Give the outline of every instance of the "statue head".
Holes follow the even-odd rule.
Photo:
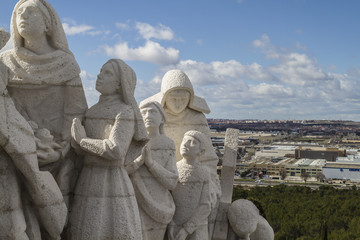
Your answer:
[[[258,225],[260,215],[258,209],[251,201],[244,199],[238,199],[231,204],[229,208],[228,215],[228,219],[231,226],[236,235],[242,239],[250,239],[249,237],[251,233],[255,232]]]
[[[106,62],[102,67],[99,74],[98,73],[96,84],[96,90],[102,94],[103,95],[110,95],[118,93],[120,89],[121,85],[121,77],[119,73],[116,73],[115,66],[110,62]]]
[[[158,102],[152,101],[144,104],[140,105],[140,111],[142,115],[145,125],[146,128],[158,128],[160,133],[160,134],[164,134],[164,125],[166,120],[165,115],[164,109],[163,108]]]
[[[203,133],[193,130],[191,130],[186,132],[180,146],[180,154],[186,159],[195,159],[197,158],[205,152],[206,141],[206,137]]]
[[[49,45],[55,49],[62,50],[71,54],[72,54],[68,47],[66,36],[59,17],[57,13],[53,7],[45,0],[20,0],[15,6],[13,12],[11,20],[11,33],[13,37],[13,44],[16,52],[19,48],[24,47],[24,39],[30,36],[45,35],[48,41]]]
[[[189,91],[184,89],[174,89],[168,93],[165,99],[165,106],[164,106],[170,113],[174,114],[178,114],[182,112],[187,108],[190,101],[190,98],[191,96]]]
[[[183,71],[179,70],[170,70],[163,76],[161,84],[161,92],[147,99],[142,102],[143,103],[150,101],[157,101],[169,112],[176,115],[188,108],[201,112],[206,113],[210,113],[210,110],[205,100],[199,97],[194,94],[194,90],[191,82],[187,75]]]
[[[189,103],[193,101],[194,92],[193,87],[187,75],[183,71],[179,70],[171,70],[166,73],[162,79],[161,87],[161,91],[164,95],[162,101],[162,106],[173,114],[179,114],[188,107]]]
[[[135,130],[134,139],[137,141],[147,141],[148,137],[146,131],[140,111],[137,103],[135,99],[134,95],[136,84],[136,75],[133,69],[120,59],[109,59],[103,66],[96,82],[96,89],[101,93],[106,95],[113,94],[119,94],[123,102],[127,105],[131,106],[134,112],[135,124]]]
[[[28,39],[32,37],[39,37],[47,34],[50,28],[51,20],[49,12],[46,8],[41,2],[34,0],[30,0],[23,3],[17,8],[15,13],[16,15],[16,25],[19,35],[25,39]]]
[[[134,93],[136,84],[136,75],[132,68],[123,61],[119,59],[111,59],[105,63],[102,67],[98,76],[96,83],[96,88],[100,93],[104,95],[108,95],[118,93],[121,97],[125,104],[129,104],[131,99],[134,97]]]

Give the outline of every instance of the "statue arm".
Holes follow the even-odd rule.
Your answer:
[[[149,156],[149,148],[148,150],[147,146],[144,146],[142,150],[142,152],[140,156],[138,157],[133,161],[129,163],[125,166],[126,170],[128,173],[130,175],[134,173],[136,171],[144,164],[145,160],[145,158],[148,158]]]
[[[165,166],[165,167],[160,164],[157,161],[150,159],[151,163],[146,162],[149,170],[153,176],[157,177],[157,179],[160,183],[162,185],[167,189],[171,190],[175,188],[177,184],[178,178],[178,173],[176,165],[175,150],[173,150],[168,156],[169,158]],[[170,149],[167,151],[171,151]],[[151,158],[151,154],[150,157]]]
[[[91,153],[110,160],[115,160],[124,159],[133,137],[134,131],[134,121],[126,119],[121,119],[121,114],[117,114],[115,122],[113,128],[112,128],[108,139],[103,140],[99,139],[83,138],[80,142],[80,147],[84,150]]]

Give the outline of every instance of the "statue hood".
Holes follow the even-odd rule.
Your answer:
[[[169,92],[173,90],[177,90],[181,89],[186,90],[190,93],[190,99],[188,107],[194,110],[208,114],[210,110],[205,100],[201,97],[195,96],[193,87],[191,82],[187,75],[183,71],[179,70],[171,70],[166,73],[162,79],[161,88],[161,92],[158,93],[142,101],[141,105],[151,101],[156,101],[160,103],[164,108],[166,98]]]

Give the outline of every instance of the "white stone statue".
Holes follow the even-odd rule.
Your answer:
[[[60,239],[60,235],[64,227],[67,215],[67,210],[61,193],[52,175],[48,172],[40,172],[38,165],[38,161],[36,153],[36,146],[34,134],[30,125],[15,108],[14,104],[7,91],[7,86],[8,80],[11,76],[11,71],[0,60],[0,183],[0,239],[9,240],[18,239],[27,240],[25,239],[37,240],[42,238],[49,239]],[[0,49],[3,47],[9,38],[9,34],[0,28]],[[43,229],[41,234],[40,228]]]
[[[175,142],[176,152],[176,157],[177,161],[181,160],[180,147],[184,134],[190,130],[196,130],[206,135],[205,151],[199,159],[202,164],[207,167],[211,175],[210,190],[211,194],[212,210],[211,216],[209,218],[209,236],[212,236],[213,229],[217,212],[217,207],[221,192],[219,180],[217,173],[217,168],[218,158],[213,148],[210,137],[210,131],[204,113],[209,113],[210,111],[206,101],[202,98],[195,96],[193,87],[187,75],[180,70],[170,70],[163,77],[161,85],[161,91],[153,96],[141,102],[141,105],[151,101],[158,101],[164,108],[167,120],[165,124],[165,134]]]
[[[119,59],[112,59],[103,65],[96,82],[96,88],[101,94],[99,102],[90,108],[86,113],[83,127],[80,120],[75,118],[72,125],[71,132],[75,147],[85,154],[83,167],[76,185],[74,200],[70,217],[70,234],[68,238],[76,240],[103,239],[142,240],[140,216],[133,187],[125,167],[125,162],[131,162],[140,154],[148,139],[145,127],[137,104],[134,97],[136,78],[135,72],[125,63]]]
[[[274,232],[272,228],[268,223],[259,213],[259,211],[255,205],[251,201],[244,199],[240,199],[233,202],[229,208],[228,215],[229,222],[231,226],[231,230],[228,236],[228,240],[274,240]]]
[[[141,105],[149,101],[158,101],[163,107],[166,113],[165,134],[174,140],[176,148],[176,155],[177,161],[181,160],[180,147],[184,133],[190,130],[196,130],[201,132],[210,137],[210,130],[204,113],[210,113],[209,107],[204,99],[194,95],[194,89],[187,75],[180,70],[171,70],[166,73],[162,79],[161,87],[161,91],[153,96],[146,99],[141,102]],[[208,160],[206,164],[216,166],[218,161],[217,155],[212,155],[213,151],[201,157]],[[212,156],[210,159],[208,155]]]
[[[180,147],[180,152],[183,157],[177,164],[179,175],[178,183],[176,187],[172,192],[176,207],[175,214],[171,222],[168,227],[168,236],[170,240],[203,240],[210,239],[208,231],[208,218],[211,212],[211,200],[210,185],[211,177],[209,172],[204,165],[199,162],[199,158],[205,151],[206,136],[198,131],[191,130],[186,132]]]
[[[82,118],[87,106],[85,97],[80,77],[80,69],[73,55],[69,49],[64,31],[58,15],[51,5],[45,0],[20,0],[14,8],[11,20],[11,31],[14,48],[1,54],[0,58],[11,70],[14,74],[9,81],[8,89],[17,109],[27,121],[33,121],[38,129],[48,129],[53,137],[53,145],[37,141],[37,151],[39,155],[41,169],[50,170],[56,179],[64,196],[68,197],[71,190],[70,186],[73,164],[66,156],[67,152],[63,150],[69,149],[71,121],[75,117]],[[47,155],[48,159],[42,159]],[[57,155],[58,159],[54,159]]]
[[[165,113],[161,105],[156,102],[149,102],[139,107],[150,139],[147,145],[150,151],[145,157],[142,165],[136,164],[139,168],[132,174],[131,179],[133,183],[138,203],[142,225],[143,240],[160,240],[164,239],[167,226],[171,220],[175,212],[175,205],[172,197],[169,191],[175,188],[178,180],[178,174],[176,165],[175,148],[173,141],[164,134]]]

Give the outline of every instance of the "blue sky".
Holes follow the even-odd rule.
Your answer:
[[[214,118],[247,119],[327,119],[360,121],[360,29],[358,25],[360,21],[360,0],[241,0],[152,1],[136,0],[116,1],[54,0],[50,2],[57,10],[67,34],[69,44],[82,70],[81,74],[89,105],[94,104],[99,96],[94,89],[96,77],[102,65],[110,58],[120,58],[126,61],[136,72],[138,79],[136,97],[139,102],[159,91],[161,78],[167,70],[176,68],[185,71],[193,83],[196,94],[206,99],[212,111],[208,116]],[[11,13],[16,1],[8,0],[1,3],[0,27],[9,30]],[[10,42],[5,49],[11,48]]]

